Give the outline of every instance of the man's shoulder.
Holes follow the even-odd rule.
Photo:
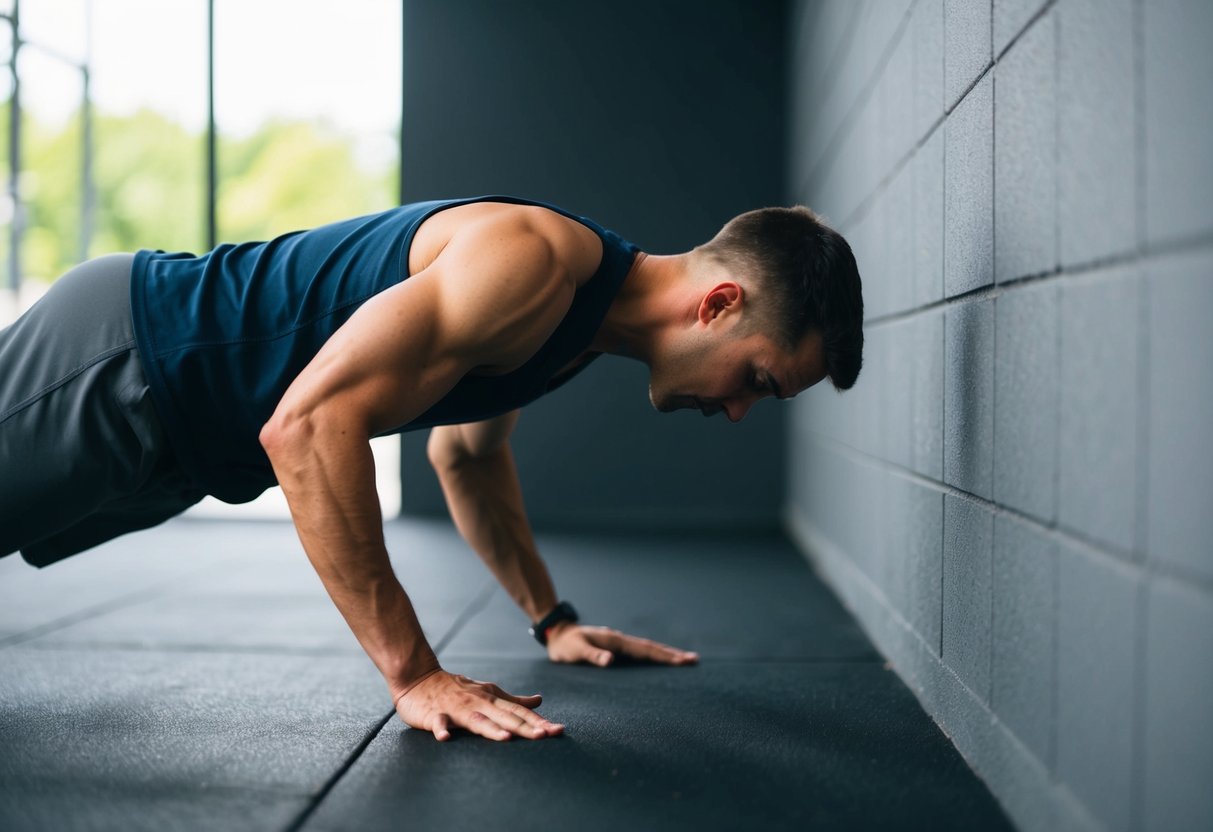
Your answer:
[[[465,213],[433,261],[398,288],[387,291],[402,308],[415,305],[424,292],[430,299],[432,320],[438,323],[435,333],[446,348],[474,357],[476,366],[506,372],[530,358],[560,323],[571,304],[578,286],[596,270],[598,256],[559,220],[523,205]]]
[[[517,248],[508,243],[517,243],[551,260],[557,272],[570,278],[579,286],[592,276],[602,258],[602,242],[594,229],[545,205],[481,201],[446,208],[425,220],[417,231],[409,255],[410,274],[415,274],[427,268],[442,255],[466,250],[464,243],[472,243],[472,249],[491,259],[501,248]]]
[[[531,234],[544,242],[549,249],[556,264],[580,286],[595,273],[603,256],[603,243],[598,234],[586,224],[545,206],[539,205],[503,205],[510,222],[518,234]]]

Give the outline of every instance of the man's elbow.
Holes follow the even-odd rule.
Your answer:
[[[298,415],[288,415],[277,411],[262,427],[258,437],[261,446],[271,461],[284,458],[293,450],[305,446],[316,431],[314,420],[308,416]]]
[[[426,446],[427,458],[434,470],[439,473],[457,466],[466,461],[469,455],[465,446],[452,435],[449,429],[439,425],[431,430]]]

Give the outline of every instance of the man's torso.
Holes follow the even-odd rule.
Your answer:
[[[543,229],[557,263],[577,285],[574,300],[556,330],[524,364],[480,364],[425,413],[395,430],[417,430],[436,425],[478,421],[522,406],[561,385],[597,356],[589,347],[634,258],[636,247],[592,221],[531,200],[493,196],[419,203],[257,243],[220,247],[201,256],[139,251],[132,272],[132,308],[137,340],[157,408],[183,469],[207,492],[232,503],[251,499],[276,481],[257,436],[287,387],[332,336],[366,300],[420,273],[437,260],[460,231],[485,221],[501,227],[503,215]]]

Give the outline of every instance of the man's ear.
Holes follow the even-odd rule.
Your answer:
[[[697,314],[701,323],[708,324],[723,313],[740,311],[741,303],[743,299],[743,291],[740,285],[732,281],[725,281],[715,285],[703,298]]]

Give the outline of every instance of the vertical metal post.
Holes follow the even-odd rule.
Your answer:
[[[8,260],[10,288],[16,293],[20,289],[21,277],[21,261],[20,254],[23,219],[23,209],[19,192],[19,180],[21,159],[20,144],[21,127],[20,80],[17,67],[20,44],[19,21],[20,0],[14,0],[12,12],[12,45],[10,67],[12,78],[12,92],[10,106],[9,175],[7,190],[13,212],[10,227],[10,243]]]
[[[208,21],[207,25],[208,41],[207,68],[208,121],[207,132],[207,250],[213,249],[217,243],[217,170],[214,67],[214,12],[215,0],[208,0],[207,5]]]
[[[84,93],[82,103],[82,152],[81,185],[82,195],[78,262],[83,262],[88,259],[93,230],[95,210],[95,193],[93,179],[93,126],[90,84],[90,70],[87,64],[82,68]]]
[[[404,140],[405,99],[407,94],[405,88],[406,77],[404,77],[405,59],[404,51],[406,47],[407,40],[406,35],[408,27],[408,5],[407,0],[401,0],[401,71],[402,75],[400,109],[400,117],[398,137],[398,204],[403,205],[405,201]]]
[[[86,24],[86,40],[84,60],[82,68],[83,95],[81,116],[82,120],[82,155],[81,182],[82,194],[79,262],[87,261],[95,223],[96,199],[93,172],[94,140],[93,133],[93,116],[91,98],[92,20],[93,0],[86,0],[85,10]]]

